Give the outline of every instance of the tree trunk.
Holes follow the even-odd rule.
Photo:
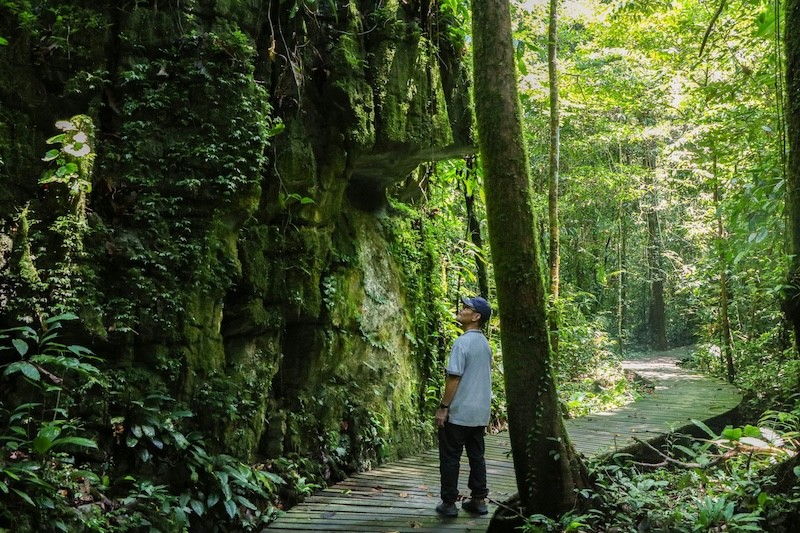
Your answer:
[[[727,272],[727,262],[725,256],[725,246],[726,234],[720,208],[721,197],[717,169],[717,158],[715,153],[713,160],[714,192],[714,199],[717,215],[717,241],[720,275],[720,321],[723,350],[723,363],[727,370],[727,378],[729,383],[733,383],[735,375],[732,353],[732,341],[729,314],[729,294]]]
[[[652,348],[656,350],[663,350],[667,349],[666,328],[666,318],[664,298],[664,276],[661,259],[662,247],[660,225],[658,214],[658,198],[654,174],[655,170],[655,162],[648,159],[647,164],[651,170],[650,175],[650,204],[647,211],[648,233],[648,240],[647,255],[649,271],[650,289],[649,325],[652,342]]]
[[[620,201],[618,216],[619,235],[618,238],[618,276],[617,299],[617,328],[618,350],[621,358],[624,353],[624,346],[625,336],[624,331],[625,323],[626,307],[625,296],[626,298],[625,284],[627,279],[626,275],[627,261],[626,255],[627,251],[627,231],[625,222],[628,210],[625,209],[625,203]]]
[[[788,286],[784,309],[787,319],[795,332],[795,347],[800,351],[800,268],[800,0],[786,0],[785,27],[786,83],[787,96],[786,118],[789,153],[787,176],[786,210],[789,233],[789,248],[788,253],[791,258],[788,275]]]
[[[551,345],[554,353],[558,354],[559,326],[560,320],[558,303],[560,278],[559,269],[560,263],[558,206],[559,162],[560,141],[559,94],[557,64],[557,28],[558,0],[550,0],[550,18],[548,34],[548,59],[550,110],[550,137],[548,213],[549,217],[549,257],[548,262],[550,278],[550,286],[549,295],[552,306],[549,314]]]
[[[546,314],[545,287],[533,210],[527,158],[521,129],[508,0],[473,2],[473,24],[476,115],[480,150],[484,168],[487,215],[501,327],[501,338],[512,452],[521,505],[527,514],[539,513],[554,517],[574,507],[577,501],[576,489],[588,486],[588,476],[568,437],[562,418],[555,385]]]
[[[479,295],[485,298],[489,299],[489,287],[486,264],[486,259],[484,254],[483,245],[480,229],[480,223],[475,213],[474,202],[474,188],[471,189],[467,184],[471,178],[474,164],[474,156],[465,157],[466,172],[464,182],[464,192],[469,234],[472,243],[479,252],[475,257],[479,291]]]

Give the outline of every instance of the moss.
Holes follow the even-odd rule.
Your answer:
[[[434,66],[436,59],[434,48],[428,40],[420,36],[412,36],[399,40],[382,42],[375,53],[372,76],[375,87],[376,117],[378,135],[376,141],[380,146],[401,142],[416,146],[446,146],[453,142],[440,76]]]
[[[246,458],[257,448],[335,458],[341,446],[349,450],[336,464],[358,466],[411,451],[430,435],[419,390],[424,389],[426,367],[414,338],[424,334],[431,319],[414,300],[424,295],[426,270],[436,265],[412,266],[419,255],[398,256],[386,223],[353,208],[345,190],[369,189],[382,204],[386,185],[417,164],[432,143],[450,144],[446,109],[431,45],[397,0],[391,0],[375,13],[358,11],[358,3],[316,5],[313,22],[302,9],[292,18],[279,9],[283,34],[303,37],[271,59],[263,5],[256,1],[188,0],[178,10],[144,1],[113,13],[113,21],[82,43],[79,69],[59,56],[47,68],[47,82],[69,94],[69,101],[52,94],[32,66],[9,76],[17,95],[0,88],[0,120],[19,129],[0,128],[0,183],[13,206],[37,201],[30,181],[41,155],[35,130],[67,106],[98,110],[101,144],[93,182],[87,261],[80,274],[94,310],[91,327],[104,354],[124,354],[124,365],[143,370],[142,382],[189,400],[201,426],[212,431],[221,448]],[[297,52],[303,63],[297,71],[279,69],[281,55]],[[270,101],[280,106],[287,129],[272,140],[275,123]],[[355,177],[360,161],[373,156],[381,162]],[[14,47],[0,47],[0,54],[29,50],[20,39]],[[19,174],[11,187],[1,178]]]

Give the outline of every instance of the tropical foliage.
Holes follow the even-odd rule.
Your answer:
[[[118,531],[259,530],[280,511],[336,477],[381,460],[392,430],[384,419],[342,394],[315,401],[341,406],[341,430],[326,426],[308,409],[268,422],[284,428],[286,440],[311,440],[314,455],[281,450],[271,459],[251,464],[221,451],[215,438],[198,430],[200,416],[222,427],[253,406],[249,396],[216,374],[190,398],[180,398],[162,385],[178,381],[180,361],[164,349],[147,356],[165,380],[156,387],[126,354],[91,352],[79,332],[104,330],[90,303],[105,291],[101,312],[112,319],[106,334],[136,338],[133,321],[163,327],[165,337],[199,307],[166,272],[200,266],[196,278],[222,291],[239,271],[268,262],[268,254],[242,252],[244,265],[224,258],[237,240],[205,242],[206,210],[235,202],[234,192],[259,189],[261,174],[278,168],[268,147],[274,135],[289,135],[274,113],[304,96],[346,68],[364,69],[355,43],[374,38],[376,29],[406,36],[426,31],[431,58],[443,47],[455,47],[469,59],[471,10],[467,1],[427,2],[417,24],[389,24],[388,7],[373,12],[363,28],[343,31],[328,43],[343,65],[315,64],[320,50],[302,44],[282,51],[277,41],[254,43],[239,29],[188,34],[161,50],[161,60],[120,66],[118,85],[129,97],[119,110],[110,89],[103,94],[104,120],[114,123],[121,112],[132,118],[111,135],[115,144],[97,153],[93,120],[84,114],[58,121],[28,186],[48,200],[38,213],[24,205],[13,215],[18,269],[3,268],[0,303],[25,321],[0,333],[0,529]],[[558,36],[561,124],[559,208],[561,293],[549,311],[560,316],[556,380],[563,412],[575,417],[630,401],[638,394],[618,365],[626,354],[660,344],[698,346],[688,365],[733,381],[745,394],[742,425],[717,433],[701,426],[701,439],[676,436],[663,451],[665,468],[653,469],[623,456],[591,466],[598,487],[583,494],[590,506],[561,517],[530,516],[528,531],[790,531],[797,522],[799,470],[775,466],[797,454],[799,357],[781,309],[787,287],[786,166],[783,3],[776,0],[562,0]],[[433,409],[440,396],[442,363],[457,329],[447,319],[461,294],[485,292],[494,300],[493,269],[486,237],[481,160],[473,155],[420,165],[406,183],[389,189],[384,224],[392,257],[404,269],[404,293],[415,317],[413,338],[422,408]],[[515,57],[540,240],[547,243],[548,109],[546,1],[530,0],[513,3]],[[105,28],[101,15],[78,17],[83,11],[28,1],[2,1],[0,7],[39,44],[34,49],[64,62],[87,52],[85,35]],[[256,206],[235,206],[249,217],[244,232],[276,242],[282,253],[296,244],[286,237],[311,211],[325,202],[323,190],[291,191],[278,175],[263,209],[282,226],[263,226],[251,215]],[[272,3],[267,11],[308,32],[322,32],[355,4],[300,0]],[[114,227],[92,226],[92,195],[111,198],[112,217],[131,219],[140,237],[120,249]],[[492,428],[507,425],[498,318],[487,331],[496,354]],[[319,276],[320,306],[330,314],[347,294],[332,276]],[[98,285],[100,276],[122,275],[157,306],[138,308],[123,287]],[[62,88],[72,96],[109,84],[108,71],[81,71],[85,79]],[[153,132],[170,132],[180,121],[207,125],[175,136],[164,154],[154,148]],[[269,96],[248,62],[259,53],[271,60],[266,68],[280,90]],[[11,120],[4,114],[0,126],[3,154],[14,154]],[[202,87],[209,114],[199,114],[188,88]],[[161,164],[175,180],[169,195],[162,194]],[[241,102],[233,119],[216,104],[229,99]],[[91,177],[96,164],[118,182],[99,183]],[[353,260],[342,248],[331,253],[342,270]],[[181,211],[185,198],[206,202],[190,214]],[[272,377],[250,377],[246,390],[256,390]],[[303,173],[311,144],[291,165]],[[254,312],[264,328],[274,317],[261,307]],[[420,411],[414,421],[425,430],[432,422]],[[290,267],[305,275],[314,269],[310,262]],[[164,81],[171,76],[185,87],[177,93]],[[20,46],[1,35],[0,51]],[[72,309],[88,309],[80,327]],[[297,294],[297,314],[311,305]],[[418,9],[417,3],[403,1],[398,9]],[[303,238],[322,247],[311,230]],[[285,60],[286,72],[278,72],[276,58]],[[209,167],[215,179],[199,180]],[[91,253],[85,243],[103,242]],[[2,258],[10,245],[0,239]]]

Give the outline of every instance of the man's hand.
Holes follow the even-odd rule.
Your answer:
[[[435,419],[436,419],[437,427],[443,428],[448,417],[449,409],[443,407],[439,407],[436,412]]]

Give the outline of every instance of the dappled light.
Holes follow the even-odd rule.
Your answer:
[[[257,531],[295,527],[318,531],[715,531],[800,531],[800,352],[800,0],[515,0],[469,1],[211,0],[104,2],[21,0],[0,2],[0,474],[0,531]],[[484,339],[476,353],[457,340],[472,330]],[[456,454],[463,448],[458,497],[452,502]],[[468,397],[482,417],[458,419]],[[466,365],[480,356],[480,380]]]

